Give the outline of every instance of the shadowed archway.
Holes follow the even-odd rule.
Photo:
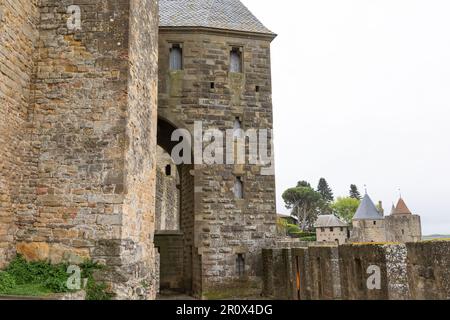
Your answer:
[[[155,246],[159,249],[160,257],[160,287],[161,295],[182,294],[195,295],[198,290],[196,286],[198,276],[194,276],[195,264],[199,260],[194,244],[194,185],[193,164],[176,164],[171,157],[172,150],[179,142],[171,140],[172,134],[178,128],[170,122],[162,118],[158,118],[157,143],[161,150],[158,154],[158,168],[156,188],[157,198],[156,217],[160,221],[156,221],[155,240]],[[178,216],[178,221],[174,222],[174,216]],[[167,219],[165,222],[160,219]]]

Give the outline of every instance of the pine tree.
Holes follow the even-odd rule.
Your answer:
[[[350,197],[356,199],[361,200],[361,195],[356,185],[352,184],[350,187]]]
[[[329,186],[325,178],[321,178],[319,181],[318,185],[317,190],[322,196],[325,202],[330,203],[334,201],[334,197],[332,189]]]

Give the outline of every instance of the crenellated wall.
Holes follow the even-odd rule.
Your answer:
[[[281,249],[263,249],[264,290],[263,295],[276,299],[311,300],[317,299],[324,300],[420,300],[424,299],[435,300],[448,300],[450,296],[450,241],[434,241],[402,244],[348,244],[340,246],[312,245],[303,248]],[[284,271],[292,268],[292,272]]]

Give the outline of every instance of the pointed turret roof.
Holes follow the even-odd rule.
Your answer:
[[[385,218],[378,211],[375,205],[367,193],[362,200],[353,219],[354,220],[382,220]]]
[[[237,0],[159,0],[160,14],[160,27],[201,27],[239,31],[275,35],[259,21],[241,1]]]
[[[391,214],[394,214],[395,210],[395,205],[393,204],[392,203]]]
[[[394,211],[392,214],[397,214],[395,215],[402,214],[412,214],[412,213],[407,206],[405,202],[402,198],[400,198]]]

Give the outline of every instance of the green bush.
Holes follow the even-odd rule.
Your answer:
[[[51,265],[50,263],[41,261],[37,262],[27,262],[22,256],[18,255],[10,264],[5,271],[13,277],[17,285],[26,285],[33,284],[40,285],[54,293],[63,293],[71,291],[65,286],[69,276],[66,272],[68,265],[64,264]]]
[[[294,238],[301,238],[299,239],[307,238],[311,238],[316,237],[316,234],[311,232],[297,231],[299,232],[294,232],[290,233],[290,236]]]
[[[53,293],[63,293],[72,292],[67,287],[67,282],[71,274],[67,273],[69,265],[64,263],[51,265],[49,262],[38,261],[40,262],[29,262],[21,256],[19,254],[9,265],[4,272],[0,272],[0,294],[29,295],[34,296],[45,295]],[[104,267],[90,261],[87,261],[80,265],[82,279],[87,279],[86,292],[88,300],[110,300],[114,295],[108,292],[106,284],[96,282],[93,276],[94,271],[102,269]]]
[[[16,284],[14,277],[9,274],[10,273],[0,271],[0,292],[5,292],[13,288]]]
[[[309,242],[313,242],[317,241],[317,240],[316,236],[310,236],[308,237],[303,237],[299,238],[299,240]]]

